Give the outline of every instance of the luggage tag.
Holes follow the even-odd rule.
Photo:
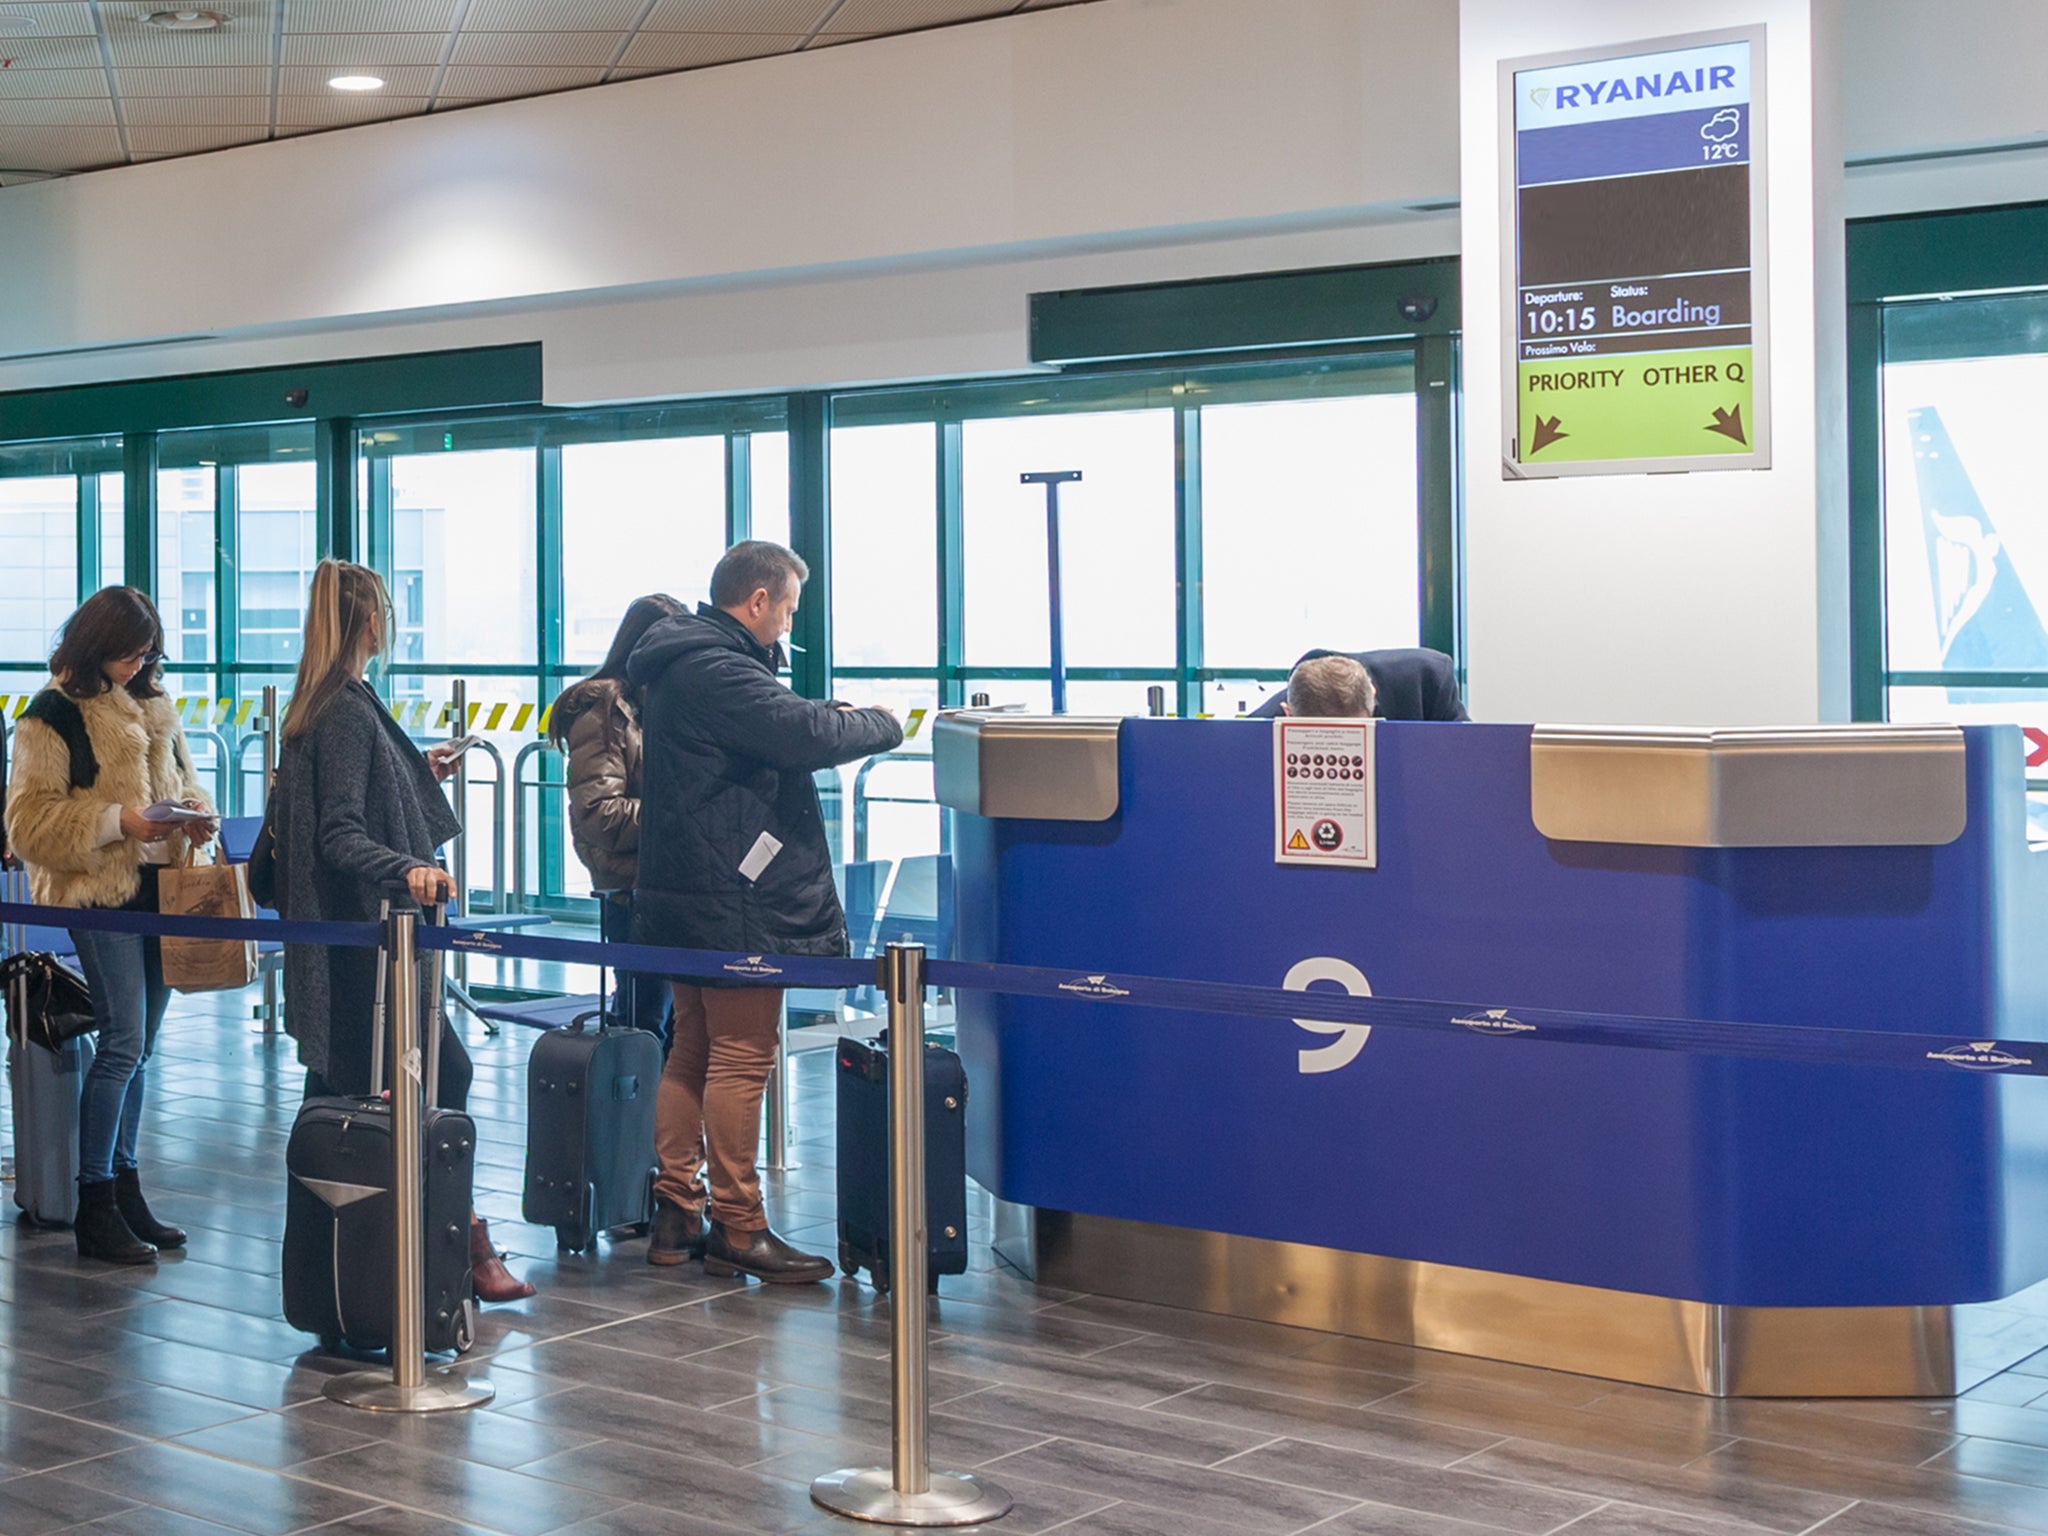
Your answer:
[[[759,877],[782,849],[783,843],[764,830],[757,838],[746,856],[739,864],[738,871],[750,884],[757,882]]]

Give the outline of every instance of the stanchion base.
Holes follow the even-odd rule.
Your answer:
[[[467,1410],[482,1406],[493,1400],[496,1391],[490,1382],[442,1370],[429,1370],[418,1386],[399,1386],[388,1370],[357,1372],[329,1379],[323,1390],[326,1398],[351,1407],[374,1412],[425,1413]]]
[[[810,1489],[813,1502],[833,1513],[859,1521],[907,1527],[956,1527],[991,1522],[1009,1513],[1015,1501],[998,1486],[972,1474],[932,1472],[928,1492],[912,1495],[897,1492],[890,1468],[841,1469],[815,1479]]]

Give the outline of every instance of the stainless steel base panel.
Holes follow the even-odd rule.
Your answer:
[[[2048,1303],[2022,1298],[1976,1306],[1789,1308],[1723,1306],[1367,1254],[1027,1207],[996,1201],[995,1247],[1002,1258],[1045,1285],[1707,1395],[1731,1397],[1947,1397],[1962,1392],[2048,1345]]]

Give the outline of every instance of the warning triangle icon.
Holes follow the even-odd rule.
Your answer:
[[[1289,851],[1308,851],[1309,845],[1302,832],[1298,828],[1293,834],[1286,846]]]

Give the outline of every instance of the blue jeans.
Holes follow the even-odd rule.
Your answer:
[[[621,1025],[653,1033],[661,1043],[665,1057],[672,1044],[671,989],[666,978],[620,971],[615,974],[615,1009]],[[631,938],[631,897],[614,892],[599,898],[600,937],[607,942],[629,942]]]
[[[92,999],[97,1031],[96,1055],[81,1090],[79,1179],[84,1184],[111,1180],[117,1171],[136,1167],[137,1137],[145,1092],[146,1066],[167,1008],[169,992],[162,978],[159,940],[136,934],[74,931],[71,935]]]

